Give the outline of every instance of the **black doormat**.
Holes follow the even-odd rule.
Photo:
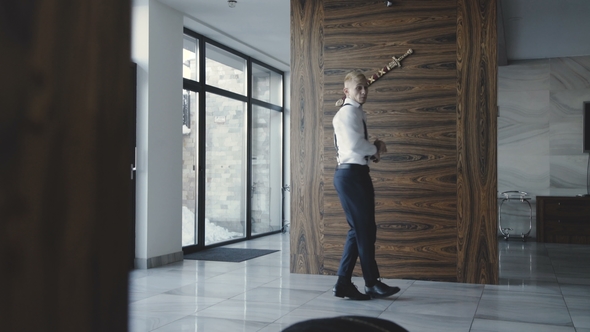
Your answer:
[[[228,248],[218,247],[214,248],[208,249],[194,253],[184,255],[184,259],[195,260],[217,261],[230,262],[240,262],[258,257],[279,251],[278,250],[256,249]]]

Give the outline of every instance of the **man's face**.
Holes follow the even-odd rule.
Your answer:
[[[344,92],[347,97],[356,101],[361,104],[365,104],[368,94],[368,85],[367,80],[361,77],[362,78],[356,78],[352,80],[345,82]]]

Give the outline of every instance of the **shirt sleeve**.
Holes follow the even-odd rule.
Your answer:
[[[365,129],[363,125],[363,112],[352,106],[344,106],[338,111],[333,120],[334,133],[335,133],[340,162],[365,163],[364,157],[373,155],[377,153],[377,149],[375,145],[369,142],[365,137]]]

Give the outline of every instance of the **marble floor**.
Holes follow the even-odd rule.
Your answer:
[[[393,321],[412,332],[428,331],[479,332],[489,331],[590,332],[590,246],[541,243],[499,240],[500,256],[500,285],[484,285],[390,279],[383,279],[386,283],[400,287],[402,291],[390,298],[367,301],[352,301],[333,297],[331,289],[335,281],[335,276],[289,274],[289,234],[277,234],[228,246],[245,248],[276,249],[280,251],[241,263],[233,263],[189,260],[149,270],[133,270],[130,276],[130,294],[129,317],[130,331],[203,331],[207,332],[224,331],[280,331],[290,325],[307,319],[348,315],[360,315],[378,317]],[[362,278],[352,280],[363,290]]]

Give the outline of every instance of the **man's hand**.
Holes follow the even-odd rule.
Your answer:
[[[370,158],[372,161],[376,163],[380,161],[381,157],[380,159],[381,154],[387,152],[386,144],[382,141],[378,139],[377,138],[374,142],[374,144],[377,148],[377,153]]]
[[[374,142],[375,147],[376,146],[378,150],[378,154],[381,154],[387,152],[386,144],[382,141],[378,139],[377,138]]]

